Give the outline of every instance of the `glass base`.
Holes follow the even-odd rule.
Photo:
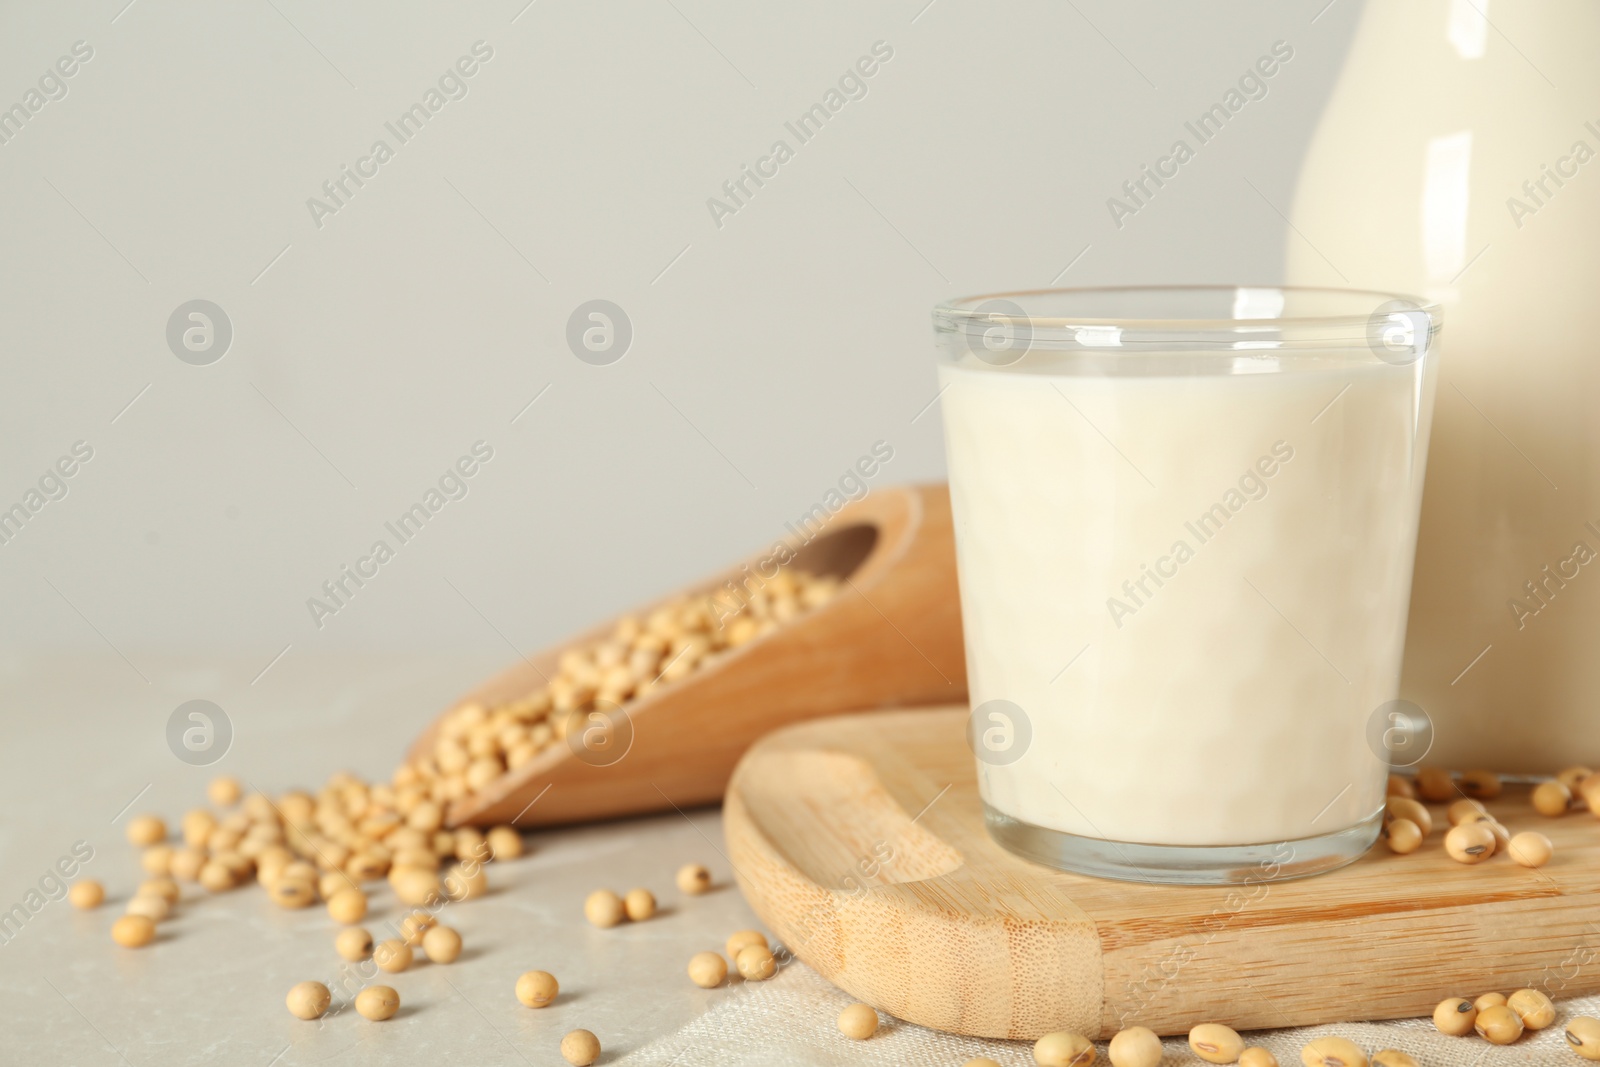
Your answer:
[[[1202,885],[1240,885],[1300,878],[1327,872],[1349,864],[1365,853],[1375,843],[1381,828],[1382,810],[1353,827],[1322,835],[1282,842],[1233,846],[1170,846],[1121,842],[1079,836],[1024,823],[984,803],[985,821],[990,836],[1002,847],[1033,862],[1072,872],[1115,880],[1161,884]]]

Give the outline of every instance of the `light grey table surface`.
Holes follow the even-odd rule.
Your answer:
[[[334,983],[342,963],[331,948],[337,927],[321,907],[282,911],[255,885],[216,896],[187,884],[182,903],[151,946],[132,951],[113,944],[108,929],[143,876],[123,827],[135,812],[160,812],[174,825],[185,809],[203,805],[205,782],[224,771],[268,792],[315,787],[338,768],[384,779],[427,718],[473,682],[503,665],[504,655],[318,657],[292,652],[252,684],[268,658],[167,660],[128,649],[128,656],[0,658],[0,811],[0,910],[28,904],[28,894],[80,840],[94,850],[79,876],[100,879],[109,895],[101,909],[84,912],[40,892],[45,903],[0,944],[0,1064],[230,1064],[288,1067],[298,1064],[561,1064],[559,1038],[579,1026],[599,1035],[608,1065],[698,1017],[732,990],[699,990],[684,977],[687,958],[757,920],[729,879],[718,810],[706,809],[531,834],[526,857],[489,867],[490,893],[485,899],[447,906],[441,918],[463,934],[465,953],[454,965],[421,964],[384,980],[401,993],[401,1013],[377,1025],[348,1010],[320,1023],[297,1021],[283,1006],[287,989],[304,979]],[[210,768],[184,765],[166,747],[166,721],[177,704],[192,698],[212,699],[227,712],[235,733],[228,754]],[[593,929],[580,917],[584,895],[601,886],[652,888],[662,907],[658,918],[609,930]],[[561,997],[547,1010],[524,1009],[512,994],[519,973],[547,969],[561,980]],[[685,861],[706,863],[719,887],[701,898],[679,895],[672,876]],[[374,931],[400,913],[385,884],[378,883],[366,925]]]
[[[271,649],[254,658],[166,659],[127,646],[98,656],[0,656],[0,922],[80,841],[94,850],[81,875],[103,881],[111,896],[100,909],[83,913],[40,892],[41,907],[17,928],[0,925],[0,1066],[77,1065],[294,1067],[309,1064],[562,1065],[558,1041],[573,1027],[593,1030],[605,1046],[600,1064],[690,1067],[697,1064],[956,1065],[979,1053],[1016,1065],[1032,1062],[1028,1045],[952,1037],[885,1017],[885,1032],[860,1046],[841,1038],[832,1020],[848,998],[801,964],[758,986],[698,990],[684,975],[689,956],[758,921],[731,882],[716,808],[531,833],[525,858],[488,867],[491,891],[485,899],[445,906],[442,919],[463,933],[465,953],[454,965],[421,964],[382,980],[399,990],[403,1010],[387,1023],[369,1023],[348,1009],[318,1024],[294,1019],[283,1005],[289,987],[308,978],[335,984],[343,966],[331,947],[337,927],[320,907],[284,912],[254,886],[215,896],[186,885],[185,900],[151,947],[128,951],[111,942],[108,929],[142,876],[123,831],[129,815],[152,810],[173,821],[203,801],[205,783],[223,771],[270,792],[316,787],[339,768],[384,778],[429,717],[476,681],[503,667],[506,655],[314,655],[296,646],[268,668]],[[1289,1065],[1309,1038],[1332,1031],[1374,1048],[1410,1048],[1424,1064],[1574,1063],[1557,1026],[1504,1048],[1438,1035],[1426,1019],[1252,1033]],[[166,742],[167,721],[179,703],[211,699],[226,711],[235,733],[226,755],[213,766],[192,767],[176,759]],[[594,887],[653,889],[663,908],[654,920],[599,931],[581,919],[582,900]],[[513,997],[516,977],[530,968],[557,974],[563,993],[549,1009],[529,1010]],[[686,899],[674,888],[673,873],[683,862],[705,862],[719,882],[715,892]],[[375,931],[401,911],[380,882],[366,926]],[[1562,1016],[1600,1015],[1600,996],[1560,1004]],[[1176,1037],[1163,1063],[1194,1063]]]

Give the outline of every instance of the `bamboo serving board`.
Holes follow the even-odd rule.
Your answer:
[[[1036,866],[999,848],[984,829],[963,707],[815,719],[771,734],[749,749],[730,781],[724,805],[725,836],[736,878],[752,906],[790,951],[849,993],[901,1019],[963,1035],[1028,1040],[1062,1029],[1104,1038],[1131,1024],[1175,1035],[1202,1021],[1223,1021],[1239,1030],[1425,1015],[1445,996],[1536,986],[1559,998],[1600,990],[1600,826],[1585,812],[1551,820],[1532,812],[1525,787],[1511,787],[1488,806],[1512,832],[1536,828],[1556,843],[1555,857],[1546,868],[1528,870],[1499,855],[1473,868],[1449,860],[1442,847],[1443,806],[1433,806],[1436,827],[1419,852],[1401,857],[1380,846],[1346,869],[1302,880],[1218,888],[1154,886],[1094,879]]]

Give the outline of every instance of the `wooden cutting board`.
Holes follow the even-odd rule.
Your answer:
[[[971,754],[964,741],[965,708],[941,708],[823,718],[778,730],[751,747],[734,772],[724,801],[725,834],[736,878],[754,909],[788,948],[843,990],[903,1020],[966,1035],[1029,1040],[1062,1028],[1104,1038],[1131,1024],[1178,1035],[1200,1021],[1220,1021],[1244,1029],[1427,1015],[1443,997],[1535,986],[1558,998],[1600,991],[1600,825],[1586,812],[1551,820],[1532,812],[1525,787],[1511,787],[1488,806],[1512,832],[1536,828],[1556,843],[1556,856],[1544,869],[1526,870],[1501,855],[1472,868],[1449,859],[1442,849],[1443,806],[1434,806],[1436,827],[1419,852],[1401,857],[1380,846],[1350,867],[1310,879],[1227,888],[1147,886],[1072,875],[1029,863],[994,845],[984,829]]]

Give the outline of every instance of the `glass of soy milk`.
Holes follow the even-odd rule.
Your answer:
[[[1437,308],[1397,294],[1295,288],[1180,287],[1021,291],[952,301],[934,312],[972,714],[968,727],[990,834],[1007,849],[1050,866],[1117,879],[1191,884],[1246,883],[1309,875],[1347,864],[1371,846],[1380,830],[1395,722],[1417,731],[1397,696],[1442,323]]]

